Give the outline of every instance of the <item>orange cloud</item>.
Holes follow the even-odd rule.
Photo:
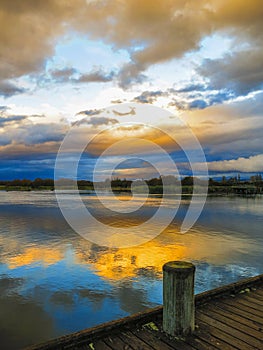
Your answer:
[[[118,47],[125,48],[132,48],[135,42],[143,47],[139,50],[131,51],[132,61],[126,68],[128,72],[122,78],[128,80],[130,74],[135,75],[153,64],[181,56],[185,53],[198,48],[201,39],[215,31],[227,31],[232,35],[242,40],[249,38],[250,44],[262,42],[262,0],[255,0],[248,2],[244,0],[201,0],[197,1],[175,0],[154,0],[135,0],[97,1],[75,0],[70,2],[65,0],[28,1],[12,0],[2,0],[0,7],[0,20],[1,24],[0,43],[1,47],[0,62],[0,78],[7,79],[38,71],[43,67],[47,58],[53,55],[57,39],[72,29],[88,34],[91,38],[104,40]]]

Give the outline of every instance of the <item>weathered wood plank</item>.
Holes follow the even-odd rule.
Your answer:
[[[152,350],[152,347],[147,344],[147,342],[142,339],[138,337],[133,333],[129,331],[125,331],[127,332],[122,332],[120,335],[121,338],[126,341],[131,345],[134,350]]]
[[[249,294],[247,294],[243,296],[242,295],[242,299],[246,300],[252,303],[252,304],[256,304],[256,306],[261,308],[262,310],[263,308],[263,299],[261,300],[257,299],[256,296],[252,295],[252,296]]]
[[[128,350],[129,348],[127,343],[122,341],[118,336],[112,335],[114,336],[111,336],[103,337],[103,342],[111,348],[114,349],[124,349],[126,346]],[[130,350],[134,349],[130,347]]]
[[[208,305],[207,308],[209,311],[211,307],[213,310],[214,311],[231,319],[239,323],[240,324],[242,324],[247,327],[249,333],[251,330],[255,330],[261,332],[262,332],[262,328],[258,327],[260,326],[254,322],[250,319],[246,317],[243,317],[237,314],[236,314],[232,311],[230,311],[219,303],[217,304]]]
[[[263,315],[261,311],[255,309],[250,307],[250,306],[240,302],[238,300],[234,300],[234,298],[230,298],[232,299],[225,299],[221,301],[229,305],[231,305],[237,308],[238,309],[246,311],[248,313],[258,317],[258,320],[259,318],[262,322],[263,316]]]
[[[162,349],[165,350],[172,350],[175,349],[171,347],[167,344],[162,341],[157,337],[153,334],[152,334],[147,331],[143,329],[139,329],[141,330],[132,330],[132,333],[137,337],[146,342],[151,349],[156,350]]]
[[[256,305],[248,301],[243,298],[236,298],[238,299],[234,300],[234,303],[238,304],[243,306],[243,305],[250,308],[252,312],[260,317],[263,317],[263,310]]]
[[[101,340],[96,340],[98,341],[94,341],[94,344],[93,342],[91,347],[90,345],[89,348],[91,350],[92,350],[92,345],[93,346],[95,350],[116,350],[116,348],[114,348],[110,347]]]
[[[226,316],[216,312],[216,310],[212,308],[204,308],[206,309],[199,310],[199,311],[216,320],[223,323],[228,326],[234,331],[236,330],[242,332],[243,334],[242,338],[250,344],[255,346],[262,347],[263,334],[255,330],[250,329],[249,327],[245,326],[241,323],[237,322],[234,320]]]
[[[246,335],[238,330],[231,328],[229,325],[215,319],[213,317],[206,314],[202,311],[198,311],[198,318],[213,327],[227,334],[232,337],[233,337],[233,341],[232,345],[240,346],[245,348],[245,349],[249,350],[261,349],[261,345],[259,349],[258,347],[258,343],[250,345],[252,341],[253,343],[253,337],[252,340]]]
[[[198,324],[203,324],[203,326],[208,334],[213,336],[218,339],[218,340],[224,344],[222,348],[222,349],[227,350],[240,349],[252,349],[249,345],[248,348],[246,348],[247,344],[243,342],[229,334],[213,326],[209,320],[208,323],[203,320],[203,318],[199,318],[199,315],[197,315]]]
[[[220,333],[215,331],[216,330],[209,331],[209,326],[205,323],[197,319],[197,322],[198,328],[196,332],[195,336],[204,340],[210,344],[216,349],[233,350],[233,346],[228,344],[227,341],[227,337],[223,337],[225,338],[223,339],[220,338]]]
[[[262,318],[259,317],[252,314],[250,308],[249,311],[245,310],[244,308],[240,309],[240,307],[233,306],[233,305],[230,300],[229,304],[227,300],[223,300],[225,301],[219,301],[221,302],[217,304],[222,308],[224,308],[230,312],[231,312],[252,321],[259,326],[263,326],[263,322]]]
[[[193,334],[195,335],[191,337],[187,337],[185,340],[186,343],[192,346],[197,350],[213,350],[217,349],[217,348],[213,342],[209,341],[206,341],[208,340],[201,337],[197,337],[197,334]]]

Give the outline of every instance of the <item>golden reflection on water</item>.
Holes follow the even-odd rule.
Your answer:
[[[205,262],[218,265],[230,263],[240,254],[245,254],[249,251],[254,251],[258,248],[247,238],[245,239],[237,236],[227,235],[220,232],[211,231],[207,228],[199,226],[192,229],[186,234],[179,233],[178,228],[175,224],[169,226],[164,232],[154,239],[141,245],[128,248],[107,248],[99,247],[93,244],[77,235],[72,237],[64,244],[63,238],[55,244],[50,245],[48,240],[45,242],[41,241],[41,245],[36,243],[30,246],[23,245],[22,238],[18,240],[14,237],[5,236],[4,243],[4,247],[12,247],[12,253],[3,257],[9,268],[14,269],[18,267],[36,264],[40,264],[46,267],[50,265],[55,264],[66,258],[66,251],[70,246],[73,256],[73,262],[71,259],[71,264],[86,266],[93,269],[97,275],[112,282],[135,277],[140,274],[152,274],[158,278],[162,276],[162,267],[165,262],[172,260],[189,260],[197,262]],[[135,217],[131,225],[131,232],[135,221]],[[127,221],[123,224],[127,225]],[[112,230],[114,234],[114,226]]]
[[[77,261],[81,264],[86,262],[92,264],[93,267],[98,275],[109,280],[119,280],[134,277],[138,274],[140,270],[150,271],[158,276],[162,270],[163,264],[169,260],[179,260],[184,258],[186,247],[177,245],[164,246],[157,241],[153,240],[142,245],[130,248],[123,248],[105,251],[99,254],[95,260],[87,259],[87,255],[82,253],[84,252],[78,251],[76,254]]]
[[[37,263],[41,263],[41,265],[45,266],[45,267],[56,263],[62,260],[64,256],[63,252],[59,249],[50,248],[43,246],[39,247],[36,246],[27,248],[21,253],[15,256],[7,258],[7,263],[10,269],[15,269],[15,268],[27,265],[31,265]]]
[[[118,281],[127,278],[135,277],[142,271],[154,274],[157,277],[161,277],[162,267],[165,262],[172,260],[178,260],[205,261],[209,263],[218,265],[227,263],[238,254],[246,253],[250,249],[255,249],[255,246],[252,247],[249,240],[240,239],[236,237],[229,237],[218,233],[210,233],[201,229],[189,231],[187,234],[179,234],[176,229],[170,228],[155,239],[141,245],[128,248],[110,249],[98,249],[89,242],[81,238],[72,241],[72,246],[74,258],[74,263],[78,265],[88,265],[95,270],[96,274],[111,281]],[[6,257],[6,262],[10,269],[37,263],[45,267],[57,263],[65,258],[65,247],[51,248],[44,245],[39,246],[27,247],[20,249],[18,254]]]
[[[186,234],[180,234],[174,229],[168,229],[155,239],[141,245],[130,248],[109,249],[100,252],[94,256],[89,256],[85,250],[84,246],[78,248],[76,255],[77,263],[82,264],[88,263],[93,266],[99,276],[112,281],[118,281],[127,278],[136,277],[143,269],[144,273],[150,272],[156,276],[161,278],[162,268],[163,264],[171,260],[187,260],[205,262],[219,265],[227,263],[234,259],[236,254],[246,253],[250,249],[255,249],[254,245],[251,245],[248,240],[224,236],[218,233],[210,233],[201,229],[190,231]]]

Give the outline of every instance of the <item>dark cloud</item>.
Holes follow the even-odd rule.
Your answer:
[[[104,71],[100,69],[98,70],[94,70],[88,73],[80,75],[78,78],[74,79],[74,82],[79,83],[92,83],[98,82],[96,83],[103,82],[109,82],[113,80],[116,74],[112,71],[109,73],[104,72]]]
[[[103,109],[98,109],[100,110],[94,109],[90,109],[92,110],[86,110],[78,112],[76,115],[83,115],[92,116],[97,115],[103,112],[105,110]]]
[[[104,117],[91,117],[87,119],[83,119],[79,121],[73,123],[73,125],[77,126],[84,125],[91,125],[95,127],[97,127],[103,125],[113,125],[119,123],[119,122],[117,119]]]
[[[190,110],[191,109],[203,109],[207,107],[208,105],[206,101],[202,100],[195,100],[191,102],[190,102],[188,106]]]
[[[115,72],[112,71],[108,73],[104,71],[104,70],[100,68],[98,69],[94,68],[94,69],[87,73],[81,73],[76,69],[72,67],[64,67],[66,68],[49,71],[49,75],[42,76],[38,79],[40,85],[48,84],[52,81],[56,83],[72,83],[76,84],[81,83],[103,83],[112,81],[116,75]]]
[[[148,77],[140,72],[147,68],[142,66],[138,63],[136,63],[132,62],[132,63],[127,64],[122,68],[120,70],[117,77],[118,83],[120,87],[124,89],[128,89],[130,87],[135,84],[140,84],[146,81]]]
[[[23,128],[23,133],[18,136],[21,136],[15,139],[19,141],[19,139],[25,144],[30,144],[28,145],[36,144],[40,144],[48,142],[58,142],[62,141],[65,136],[65,129],[63,126],[56,124],[35,124]]]
[[[133,102],[146,103],[150,103],[150,104],[157,100],[158,97],[164,96],[168,95],[164,92],[159,90],[157,91],[145,91],[140,95],[134,98]]]
[[[184,111],[188,109],[189,105],[185,100],[181,100],[174,98],[173,97],[172,101],[169,102],[168,107],[177,107],[175,108],[181,111]]]
[[[4,80],[2,81],[0,81],[0,96],[2,96],[6,98],[10,97],[14,95],[23,93],[27,90],[25,88],[19,87],[12,83],[8,81]]]
[[[6,134],[1,134],[0,141],[0,146],[4,146],[8,145],[12,143],[12,140],[10,136]]]
[[[114,104],[119,104],[123,103],[123,101],[119,99],[115,100],[112,100],[111,103]]]
[[[4,112],[8,111],[10,108],[7,106],[0,106],[0,113],[2,114]]]
[[[27,117],[28,116],[18,115],[11,115],[13,116],[0,117],[0,127],[2,127],[6,125],[7,124],[14,122],[19,122],[26,119]]]
[[[210,94],[207,96],[208,104],[209,105],[219,104],[229,100],[235,97],[235,95],[230,91],[220,91],[214,94]]]
[[[258,50],[250,49],[250,50],[238,52],[233,54],[229,54],[220,59],[214,60],[206,59],[198,70],[199,73],[210,81],[211,88],[219,90],[225,89],[231,91],[237,95],[245,95],[252,91],[258,90],[263,88],[263,71],[262,67],[263,57],[263,50]]]
[[[190,84],[192,85],[188,85],[180,89],[170,89],[170,92],[183,93],[187,93],[197,91],[205,91],[209,89],[210,88],[205,85],[201,84]]]
[[[67,68],[55,70],[50,72],[51,77],[57,82],[61,83],[65,83],[71,81],[72,77],[77,73],[77,70],[75,68],[69,67],[65,67]]]

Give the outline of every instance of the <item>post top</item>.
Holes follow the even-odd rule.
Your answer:
[[[189,273],[195,271],[195,265],[189,262],[183,261],[170,261],[163,265],[163,271],[178,272],[185,273]]]

